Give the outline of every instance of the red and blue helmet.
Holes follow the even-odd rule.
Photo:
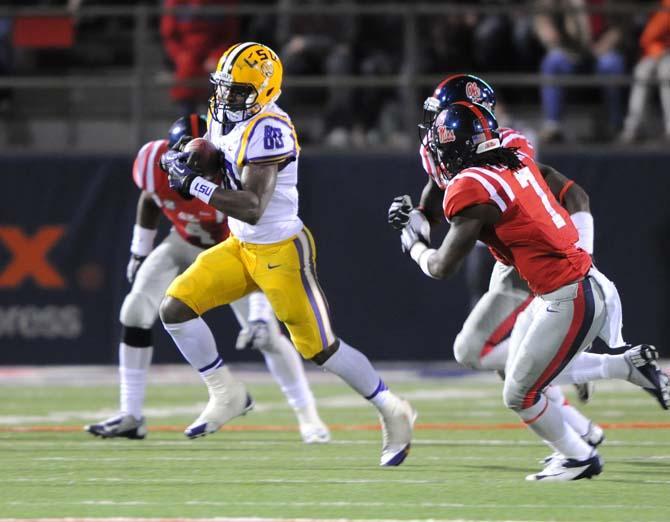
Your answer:
[[[438,113],[426,135],[429,140],[428,149],[433,155],[436,164],[442,168],[450,179],[468,165],[470,160],[476,155],[500,147],[497,120],[491,111],[485,106],[464,101],[457,101]]]
[[[207,133],[207,120],[205,116],[192,113],[187,116],[182,117],[178,119],[173,123],[168,132],[168,145],[170,148],[178,142],[180,138],[186,135],[193,138],[202,137]]]
[[[432,95],[425,100],[424,105],[424,111],[432,114],[434,118],[440,111],[445,109],[450,105],[456,102],[466,102],[482,105],[493,113],[495,109],[496,102],[496,98],[494,90],[487,82],[476,76],[468,74],[455,74],[446,78],[437,85]]]

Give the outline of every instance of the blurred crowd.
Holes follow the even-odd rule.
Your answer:
[[[670,0],[639,2],[611,0],[456,0],[447,3],[488,7],[478,13],[446,8],[436,16],[417,13],[410,25],[405,15],[369,10],[389,3],[381,0],[255,0],[251,3],[240,0],[161,0],[147,1],[113,0],[49,0],[20,2],[22,6],[38,5],[67,7],[71,20],[60,25],[61,45],[34,46],[21,41],[16,19],[0,18],[0,75],[24,74],[134,66],[132,17],[77,18],[81,6],[122,5],[164,6],[168,11],[150,19],[151,33],[162,49],[160,67],[173,73],[177,83],[169,93],[178,114],[204,109],[208,93],[206,79],[224,49],[236,41],[253,40],[268,44],[278,52],[284,63],[285,77],[322,75],[328,79],[325,88],[301,87],[285,89],[280,104],[304,123],[306,140],[337,147],[401,144],[408,133],[402,110],[409,102],[419,107],[430,91],[429,86],[411,91],[395,86],[371,87],[346,87],[336,80],[341,76],[365,78],[440,76],[455,72],[475,72],[485,77],[513,73],[539,73],[548,80],[539,87],[512,88],[507,82],[497,88],[499,98],[512,114],[517,106],[533,107],[540,140],[551,143],[579,139],[566,123],[574,110],[587,111],[592,130],[588,140],[629,143],[644,140],[670,140]],[[198,13],[199,6],[247,6],[281,7],[279,14],[262,12],[239,15]],[[560,77],[593,73],[603,78],[599,85],[569,87]],[[630,13],[606,8],[622,4],[659,7],[649,15],[643,8]],[[652,104],[659,104],[664,118],[654,126],[647,123]],[[0,109],[11,102],[12,91],[0,88]],[[343,8],[336,14],[323,14],[318,7]],[[346,9],[356,3],[365,10],[357,15]],[[423,0],[422,5],[440,6],[446,2]],[[416,3],[403,0],[392,3],[410,8]],[[636,80],[631,88],[624,80],[631,74]]]

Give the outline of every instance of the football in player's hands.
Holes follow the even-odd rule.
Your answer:
[[[206,139],[202,138],[195,138],[186,144],[183,151],[190,153],[187,163],[190,168],[200,172],[204,175],[214,176],[218,171],[220,167],[220,155],[218,150],[214,144]]]

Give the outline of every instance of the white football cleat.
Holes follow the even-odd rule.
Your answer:
[[[389,396],[385,404],[381,407],[379,416],[382,427],[383,439],[382,453],[380,463],[381,466],[398,466],[405,460],[410,451],[413,427],[415,421],[417,417],[417,412],[409,402],[394,395],[388,391]]]
[[[147,434],[146,421],[144,417],[137,419],[132,415],[128,414],[122,412],[97,424],[85,425],[84,430],[93,435],[105,438],[111,438],[122,437],[130,439],[144,439]]]
[[[551,460],[541,472],[526,476],[526,481],[567,481],[578,480],[586,478],[590,479],[600,474],[603,468],[603,461],[595,450],[590,457],[581,461],[576,459],[566,458],[556,458]]]
[[[331,436],[329,429],[319,416],[315,403],[311,401],[304,405],[294,410],[298,421],[301,438],[305,444],[322,444],[330,442]]]
[[[201,415],[190,425],[185,429],[184,434],[190,438],[197,438],[217,431],[225,424],[236,417],[244,415],[254,407],[254,401],[246,391],[244,385],[233,377],[226,366],[223,366],[203,378],[207,385],[209,393],[209,401]]]
[[[665,373],[661,371],[656,361],[660,357],[655,347],[651,345],[641,344],[629,349],[624,353],[624,357],[628,364],[630,369],[628,377],[629,382],[638,385],[655,398],[663,409],[668,410],[670,407],[670,378]]]
[[[324,444],[330,442],[331,436],[329,429],[320,419],[318,422],[312,423],[300,423],[300,432],[302,440],[306,444]]]

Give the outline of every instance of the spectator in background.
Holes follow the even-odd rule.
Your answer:
[[[639,132],[651,86],[647,83],[654,78],[660,79],[660,98],[664,116],[664,128],[666,140],[670,140],[670,11],[658,11],[652,15],[645,27],[640,39],[640,46],[642,53],[642,57],[635,67],[634,72],[635,82],[632,87],[630,94],[628,112],[624,128],[620,140],[625,143],[633,143],[639,136]],[[670,0],[663,0],[661,4],[663,8],[670,9]]]
[[[321,13],[319,9],[311,10],[320,6],[338,5],[343,6],[351,4],[350,0],[339,0],[332,2],[325,0],[279,0],[279,7],[284,10],[280,14],[277,26],[277,39],[286,77],[312,75],[322,75],[328,77],[352,74],[354,67],[352,51],[356,30],[356,19],[353,13],[334,15]],[[295,88],[283,93],[284,105],[289,112],[297,113],[299,118],[305,117],[305,106],[314,108],[310,112],[318,116],[305,124],[308,139],[317,140],[323,138],[324,128],[335,129],[334,145],[345,145],[348,139],[348,131],[351,126],[352,101],[351,88],[336,85],[326,89],[301,89]],[[305,7],[305,12],[288,10],[297,7]]]
[[[383,0],[369,0],[357,2],[350,0],[280,0],[280,7],[284,8],[306,6],[305,12],[284,11],[279,19],[277,38],[287,79],[294,75],[324,75],[328,77],[356,75],[374,77],[394,74],[399,70],[402,60],[402,20],[400,15],[364,14],[357,15],[352,11],[346,11],[346,7],[358,3],[365,7],[385,4]],[[320,140],[332,147],[362,147],[379,142],[383,138],[378,131],[380,115],[389,100],[395,100],[394,92],[388,95],[377,87],[354,88],[335,83],[322,91],[292,89],[282,95],[283,104],[289,112],[297,113],[298,119],[303,119],[301,126],[313,141]],[[343,7],[343,11],[333,15],[310,10],[321,5]],[[305,121],[306,109],[318,117]],[[395,131],[395,122],[389,122],[387,135]]]
[[[166,53],[174,65],[177,84],[170,90],[170,96],[179,107],[182,115],[197,112],[197,104],[207,97],[208,89],[206,85],[207,74],[216,68],[217,60],[225,50],[239,39],[239,23],[237,17],[199,13],[198,9],[204,6],[229,5],[237,5],[237,0],[164,0],[164,9],[182,8],[173,12],[165,11],[161,18],[160,31]]]
[[[543,75],[553,77],[587,71],[591,71],[603,75],[614,75],[623,74],[625,70],[625,59],[619,47],[622,40],[622,30],[619,22],[597,11],[587,12],[587,8],[605,5],[608,0],[538,0],[539,4],[553,10],[536,16],[535,25],[538,37],[545,47],[546,52],[540,67]],[[541,141],[550,142],[562,141],[564,137],[561,122],[563,111],[565,88],[557,85],[546,85],[541,88],[541,94],[544,122],[540,137]],[[622,100],[621,88],[617,86],[605,86],[603,90],[610,129],[604,129],[605,133],[612,135],[621,128],[622,116]]]

